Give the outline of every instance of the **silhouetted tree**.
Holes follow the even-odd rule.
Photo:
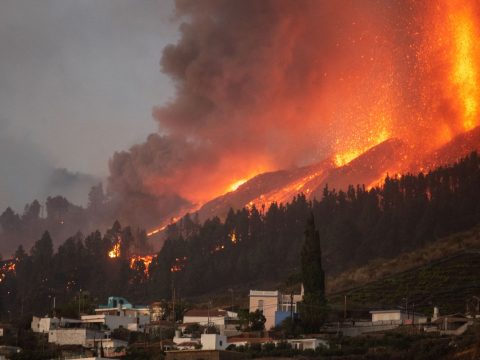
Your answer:
[[[311,213],[307,221],[305,232],[305,238],[301,254],[301,265],[302,279],[304,290],[304,298],[300,308],[301,321],[305,330],[313,332],[318,330],[323,323],[325,316],[326,309],[325,288],[325,274],[322,265],[322,257],[319,233],[316,228],[313,214]]]

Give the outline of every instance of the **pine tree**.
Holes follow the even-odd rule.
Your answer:
[[[301,321],[305,331],[310,332],[318,331],[325,319],[326,311],[325,286],[325,274],[322,267],[320,239],[318,230],[315,227],[314,216],[310,213],[305,232],[305,238],[301,254],[301,264],[302,278],[304,289],[304,298],[300,308]]]

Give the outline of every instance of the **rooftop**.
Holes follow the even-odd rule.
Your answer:
[[[256,296],[269,297],[267,296],[274,297],[278,297],[279,295],[279,291],[264,291],[254,290],[250,290],[250,292],[249,296]]]
[[[184,317],[224,317],[228,316],[228,315],[227,311],[223,310],[214,309],[210,310],[206,309],[194,309],[187,311],[184,315]]]

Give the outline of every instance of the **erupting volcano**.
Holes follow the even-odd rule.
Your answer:
[[[197,2],[176,1],[177,13],[183,21],[179,43],[165,47],[161,61],[162,69],[176,84],[176,96],[170,102],[153,110],[161,130],[127,152],[116,153],[110,163],[109,187],[125,204],[124,218],[131,215],[131,208],[148,208],[148,214],[142,217],[144,226],[162,225],[148,234],[155,235],[174,216],[199,209],[201,218],[224,213],[227,206],[260,206],[274,201],[287,202],[300,191],[310,197],[319,197],[324,185],[339,188],[358,183],[374,187],[387,174],[422,171],[478,148],[479,101],[480,59],[480,4],[474,0],[403,1],[294,1],[290,0]],[[468,132],[475,140],[463,151],[457,151],[447,144]],[[456,151],[455,156],[449,156],[445,151]]]

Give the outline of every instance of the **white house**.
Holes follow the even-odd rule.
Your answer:
[[[120,354],[115,350],[121,348],[127,349],[128,342],[122,340],[109,338],[104,332],[83,328],[60,328],[58,329],[49,330],[48,342],[60,345],[80,345],[87,348],[98,348],[103,347],[105,355],[109,356],[124,355],[122,352]]]
[[[209,325],[218,326],[225,326],[227,319],[231,317],[237,317],[237,313],[229,312],[224,310],[214,309],[209,310],[207,309],[194,309],[188,311],[184,314],[183,321],[184,324],[196,323],[203,326],[211,326]]]
[[[79,345],[90,348],[95,346],[95,341],[99,341],[102,339],[106,338],[105,333],[85,328],[61,328],[59,329],[54,329],[49,331],[48,340],[49,343],[53,343],[59,345]]]
[[[100,345],[97,339],[97,348],[102,346],[104,354],[107,358],[111,358],[115,356],[122,356],[126,355],[126,350],[128,346],[128,342],[123,340],[108,338],[110,339],[105,339],[101,340]]]
[[[278,291],[268,291],[250,290],[249,297],[249,312],[254,312],[257,310],[261,310],[266,319],[265,326],[267,330],[279,324],[293,313],[298,313],[297,304],[303,300],[303,286],[300,294],[293,294],[293,296],[289,294],[283,294]]]
[[[201,338],[202,350],[224,350],[228,347],[227,338],[225,335],[213,334],[201,334]]]
[[[324,347],[328,349],[329,348],[329,344],[326,340],[322,339],[311,338],[307,339],[290,339],[286,341],[291,345],[293,349],[302,350],[308,350],[306,349],[314,350],[320,347]]]
[[[33,316],[31,324],[31,328],[33,332],[43,333],[47,333],[51,330],[70,326],[78,326],[83,322],[77,319],[61,318],[60,319],[55,317],[51,318],[47,317],[42,317],[44,318]]]
[[[427,322],[427,317],[423,315],[418,313],[406,312],[402,310],[377,310],[373,311],[369,311],[372,316],[372,323],[385,323],[389,322],[391,323],[395,322],[401,324],[405,324],[414,322],[416,324],[423,324]]]
[[[94,323],[104,325],[109,328],[107,329],[113,330],[122,327],[129,330],[134,331],[138,331],[143,329],[145,325],[150,323],[150,316],[148,315],[129,316],[121,314],[122,315],[116,315],[96,314],[94,315],[82,315],[80,320],[84,323],[90,324]]]
[[[121,316],[136,317],[145,316],[150,318],[151,311],[150,308],[146,307],[132,308],[124,308],[119,307],[115,308],[98,308],[94,310],[96,315],[102,315]]]
[[[181,336],[180,334],[176,334],[173,339],[173,341],[175,345],[179,345],[187,343],[195,343],[196,345],[200,345],[200,340],[197,338],[196,338],[189,336]]]
[[[33,332],[42,333],[48,333],[51,329],[55,329],[59,327],[60,321],[61,320],[55,317],[54,318],[44,317],[39,317],[33,316],[31,324],[31,328]]]

